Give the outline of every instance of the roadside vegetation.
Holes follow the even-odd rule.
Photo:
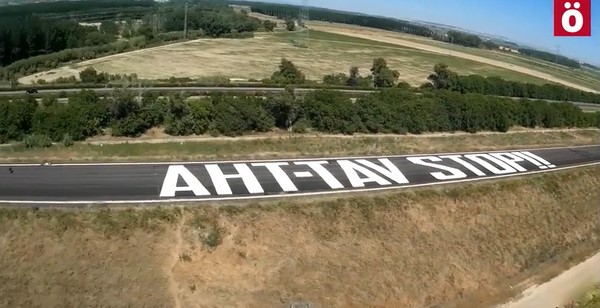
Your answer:
[[[377,58],[373,62],[369,78],[359,76],[356,68],[352,68],[349,77],[339,76],[331,77],[351,86],[369,81],[382,90],[361,97],[354,101],[345,93],[332,90],[319,90],[298,96],[290,87],[290,91],[265,97],[212,95],[206,99],[188,100],[182,95],[176,94],[161,98],[155,93],[145,92],[139,101],[135,93],[124,90],[115,91],[111,96],[101,98],[96,92],[85,90],[69,97],[68,104],[59,103],[53,98],[46,99],[40,104],[32,97],[0,101],[0,143],[23,140],[30,135],[36,135],[29,140],[40,140],[40,148],[48,145],[47,139],[58,142],[66,140],[80,141],[102,134],[108,127],[113,137],[138,137],[153,127],[164,126],[166,133],[173,136],[210,135],[238,136],[250,133],[265,133],[276,128],[298,133],[315,132],[352,135],[358,133],[372,133],[416,134],[460,131],[474,133],[481,131],[507,132],[512,126],[554,128],[581,128],[600,127],[600,113],[586,113],[571,103],[552,103],[524,99],[516,100],[478,93],[458,93],[482,91],[487,94],[494,82],[502,85],[500,91],[511,91],[513,84],[499,79],[465,79],[471,82],[469,87],[443,64],[436,65],[428,86],[421,88],[419,93],[406,84],[396,83],[399,73],[387,66],[385,59]],[[306,77],[294,64],[284,58],[270,80],[277,84],[303,83]],[[81,72],[81,78],[87,81],[105,80],[111,77],[90,69]],[[547,93],[560,88],[542,87]]]
[[[595,145],[600,138],[600,130],[571,130],[561,131],[517,130],[506,133],[482,133],[473,135],[467,134],[408,136],[388,135],[347,136],[273,133],[264,135],[219,139],[208,136],[196,136],[191,139],[181,139],[158,133],[158,140],[148,139],[153,137],[145,136],[139,139],[116,139],[104,135],[98,140],[73,144],[66,135],[65,139],[50,147],[41,147],[38,142],[33,149],[28,143],[0,146],[0,162],[5,163],[29,162],[38,163],[42,161],[61,162],[122,161],[193,161],[221,159],[254,159],[369,155],[390,155],[424,153],[439,153],[473,151],[588,145]]]
[[[0,209],[0,232],[5,240],[0,255],[1,306],[85,307],[99,304],[170,307],[178,303],[182,306],[240,306],[272,307],[303,300],[325,307],[365,306],[430,307],[438,304],[453,307],[489,307],[519,293],[528,286],[519,282],[540,283],[547,270],[583,260],[598,250],[599,225],[591,217],[598,217],[598,168],[586,168],[518,179],[431,189],[327,198],[323,200],[300,199],[259,203],[245,207],[223,204],[180,208],[175,205],[146,209],[84,209],[67,211],[48,209]]]
[[[578,300],[574,300],[567,304],[561,308],[596,308],[600,307],[600,284],[594,286],[589,290],[580,298]]]

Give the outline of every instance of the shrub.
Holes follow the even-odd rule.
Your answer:
[[[52,140],[46,135],[35,134],[31,134],[31,135],[26,136],[23,141],[26,148],[47,148],[52,146]]]
[[[70,147],[74,145],[74,141],[70,134],[66,133],[63,137],[62,142],[65,147]]]

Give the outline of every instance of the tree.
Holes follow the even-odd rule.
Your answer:
[[[289,31],[294,31],[296,28],[296,24],[294,20],[292,19],[288,19],[285,21],[286,27],[286,29]]]
[[[382,58],[377,58],[373,60],[373,65],[371,71],[373,76],[374,82],[375,87],[389,87],[393,86],[399,77],[399,72],[395,70],[392,70],[388,68],[386,60]]]
[[[432,82],[435,88],[440,89],[449,89],[453,90],[458,84],[458,75],[450,70],[449,70],[447,65],[443,63],[439,63],[434,66],[434,74],[431,74],[427,79]]]
[[[87,83],[95,83],[97,79],[97,71],[92,67],[88,67],[79,73],[80,79],[82,82]]]
[[[263,23],[263,27],[264,27],[266,31],[271,32],[272,32],[277,25],[277,23],[269,20],[265,20]]]
[[[282,84],[301,84],[305,82],[305,75],[290,61],[283,57],[279,66],[279,70],[273,73],[271,79],[277,83]]]
[[[103,21],[100,26],[100,31],[105,34],[109,34],[115,36],[117,35],[119,31],[118,27],[114,21]]]
[[[353,66],[350,70],[350,75],[346,83],[349,86],[355,87],[358,85],[359,81],[359,69],[357,66]]]

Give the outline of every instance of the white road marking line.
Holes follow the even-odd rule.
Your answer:
[[[308,171],[304,171],[300,172],[294,172],[294,176],[298,178],[306,178],[313,177],[313,175]]]
[[[26,201],[0,200],[0,204],[43,204],[47,205],[56,204],[61,204],[65,205],[78,204],[98,205],[103,204],[140,204],[144,203],[153,204],[161,203],[208,202],[216,202],[242,200],[264,199],[326,195],[363,192],[378,191],[397,189],[416,188],[421,187],[442,185],[471,182],[528,175],[572,169],[596,165],[600,165],[600,162],[591,163],[573,166],[561,167],[551,169],[504,175],[500,175],[460,180],[454,180],[437,182],[420,184],[413,184],[409,185],[361,189],[341,190],[334,190],[322,192],[293,193],[289,194],[266,195],[254,196],[211,198],[174,199],[146,200],[130,200],[118,201],[114,200],[108,201]]]

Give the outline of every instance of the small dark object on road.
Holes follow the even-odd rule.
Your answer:
[[[8,169],[10,174],[11,172],[11,174],[15,171],[11,168],[13,167],[9,167]]]
[[[30,88],[32,89],[27,89],[26,92],[28,94],[37,94],[38,92],[38,90],[34,88]]]

